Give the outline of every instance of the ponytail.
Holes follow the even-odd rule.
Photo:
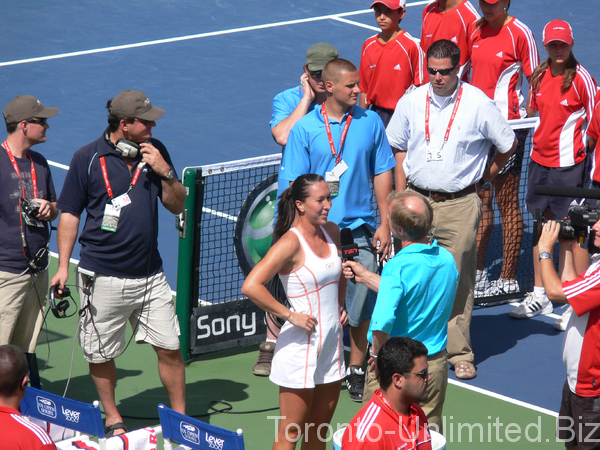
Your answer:
[[[278,211],[278,215],[274,230],[274,239],[278,239],[290,229],[294,222],[298,211],[296,205],[296,201],[305,202],[309,195],[309,190],[313,183],[324,181],[323,176],[316,174],[305,174],[298,177],[289,188],[288,188],[279,196]]]
[[[290,229],[295,218],[296,210],[295,202],[292,198],[292,187],[290,186],[280,195],[277,210],[278,215],[274,230],[274,238],[278,239]]]

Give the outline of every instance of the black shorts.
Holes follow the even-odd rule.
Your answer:
[[[533,215],[537,208],[543,213],[549,208],[552,213],[554,218],[558,220],[562,219],[567,216],[568,211],[573,198],[567,197],[543,196],[534,194],[534,186],[541,185],[578,187],[579,188],[583,187],[586,176],[586,160],[580,163],[569,167],[549,167],[543,166],[531,160],[529,164],[526,203],[528,211]]]
[[[571,448],[578,445],[579,450],[588,450],[600,448],[600,397],[582,397],[575,394],[569,389],[567,380],[564,386],[559,415],[557,423],[557,437],[565,442],[566,448]]]

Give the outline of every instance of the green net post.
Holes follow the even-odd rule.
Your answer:
[[[190,322],[193,307],[197,306],[198,292],[199,232],[203,193],[201,171],[194,169],[185,169],[183,176],[183,183],[187,192],[184,212],[177,217],[177,228],[179,232],[176,311],[180,326],[180,346],[185,363],[191,362],[190,345]]]

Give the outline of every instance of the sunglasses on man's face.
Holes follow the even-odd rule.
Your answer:
[[[27,123],[30,123],[42,125],[46,125],[47,123],[47,118],[41,118],[37,119],[34,118],[26,120]]]
[[[322,70],[318,70],[316,71],[309,71],[310,76],[313,78],[318,78],[322,76]]]
[[[413,374],[417,376],[423,380],[424,381],[426,381],[428,377],[428,369],[424,369],[423,371],[417,372],[406,372],[405,375],[408,374]]]
[[[454,68],[439,69],[429,68],[428,66],[427,70],[430,75],[434,76],[439,73],[440,75],[445,76],[449,75],[454,69]]]

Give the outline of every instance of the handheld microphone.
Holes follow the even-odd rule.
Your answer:
[[[341,242],[342,258],[353,261],[355,256],[358,256],[358,245],[354,241],[352,230],[348,228],[342,228],[340,238]]]
[[[352,230],[348,228],[342,228],[340,236],[341,246],[342,258],[353,261],[355,256],[358,256],[358,245],[354,241]],[[356,283],[355,278],[351,278],[351,283]]]

